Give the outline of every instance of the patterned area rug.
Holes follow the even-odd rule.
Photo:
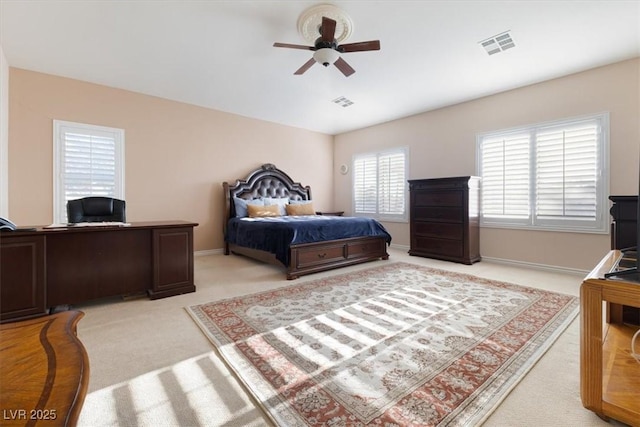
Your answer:
[[[223,358],[276,424],[283,426],[473,426],[483,421],[551,345],[578,313],[578,299],[571,296],[404,263],[390,263],[382,266],[251,295],[188,307],[187,311],[216,347]]]

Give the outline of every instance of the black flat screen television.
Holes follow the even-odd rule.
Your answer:
[[[605,278],[618,278],[626,281],[630,281],[640,283],[640,258],[638,255],[640,252],[639,248],[640,244],[640,160],[639,162],[639,174],[638,193],[637,208],[636,231],[636,246],[628,248],[621,249],[623,256],[621,261],[627,259],[627,260],[632,259],[633,266],[626,266],[619,263],[617,269],[609,273],[605,274]]]

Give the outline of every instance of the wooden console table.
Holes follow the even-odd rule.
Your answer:
[[[2,408],[1,425],[32,426],[74,426],[78,419],[87,390],[89,381],[89,361],[84,347],[76,335],[76,325],[83,316],[82,312],[68,311],[52,315],[24,321],[0,325],[0,408]]]
[[[634,426],[640,426],[640,365],[631,355],[631,339],[638,326],[624,324],[611,317],[607,319],[608,323],[603,320],[603,302],[636,307],[640,307],[640,284],[617,279],[604,279],[604,274],[610,272],[616,265],[622,254],[615,249],[609,253],[585,279],[582,284],[580,293],[581,307],[581,348],[580,365],[581,396],[584,407],[593,411],[604,419],[612,418]]]
[[[77,304],[100,298],[148,293],[151,300],[195,291],[193,271],[193,228],[199,224],[183,221],[134,222],[127,226],[103,226],[51,228],[38,227],[33,231],[1,232],[0,240],[0,322],[31,318],[47,314],[51,307]]]

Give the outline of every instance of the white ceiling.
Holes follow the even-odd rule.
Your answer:
[[[273,48],[273,42],[308,44],[297,32],[297,18],[305,9],[324,2],[296,1],[184,1],[116,0],[106,1],[0,0],[0,43],[10,66],[97,83],[324,133],[337,134],[596,67],[640,56],[640,1],[331,1],[345,11],[354,23],[353,34],[345,43],[380,39],[381,51],[344,53],[343,57],[357,72],[346,79],[335,67],[325,68],[317,64],[300,77],[292,74],[311,57],[312,51]],[[517,47],[489,57],[478,42],[509,29]],[[355,103],[345,108],[330,101],[343,95]]]

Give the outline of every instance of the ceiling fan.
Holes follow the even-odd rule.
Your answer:
[[[339,54],[344,53],[376,50],[380,50],[380,41],[376,40],[361,42],[343,44],[339,45],[335,38],[336,25],[336,21],[323,15],[321,24],[319,28],[320,37],[315,40],[314,46],[307,46],[294,44],[280,43],[276,42],[273,46],[278,47],[315,51],[312,58],[300,67],[294,74],[301,75],[317,62],[326,67],[333,64],[347,77],[353,74],[355,71]]]

